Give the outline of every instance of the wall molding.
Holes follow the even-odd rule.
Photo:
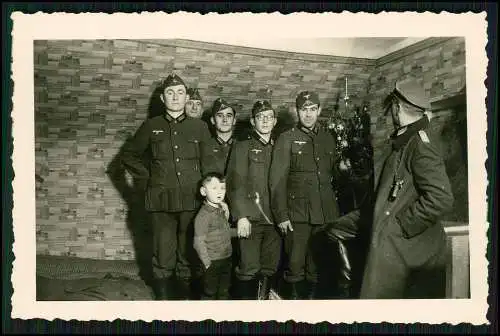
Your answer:
[[[323,62],[339,64],[346,64],[379,67],[387,63],[392,62],[420,51],[453,39],[463,39],[463,37],[451,36],[453,37],[431,37],[388,54],[377,59],[360,58],[329,55],[324,55],[304,53],[299,53],[284,51],[264,49],[207,42],[184,39],[128,39],[131,41],[142,43],[149,43],[164,46],[185,48],[207,50],[228,53],[242,54],[261,57],[266,57],[290,59],[318,62]]]
[[[371,59],[337,56],[321,55],[317,54],[299,53],[282,51],[256,48],[230,45],[182,39],[167,39],[163,40],[153,39],[145,39],[143,40],[129,40],[131,41],[143,43],[148,43],[165,46],[186,48],[207,50],[235,54],[242,54],[255,56],[300,60],[316,62],[322,62],[340,64],[344,64],[370,66],[375,66],[376,60]]]
[[[438,44],[441,44],[453,39],[464,39],[464,37],[431,37],[424,40],[418,42],[384,56],[383,56],[376,60],[375,65],[377,68],[387,63],[393,62],[399,59],[410,55],[431,47]]]

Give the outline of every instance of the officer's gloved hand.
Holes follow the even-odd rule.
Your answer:
[[[352,239],[357,236],[357,227],[356,223],[348,214],[339,218],[330,225],[329,225],[324,229],[325,233],[330,240],[336,241],[341,240],[339,241],[344,241]]]
[[[241,218],[237,221],[237,233],[239,238],[246,238],[250,236],[251,232],[251,224],[249,220],[245,217]]]

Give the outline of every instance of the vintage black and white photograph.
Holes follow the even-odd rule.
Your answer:
[[[484,244],[486,195],[472,196],[471,184],[482,193],[487,173],[474,168],[484,169],[485,133],[473,133],[471,123],[487,118],[484,104],[471,110],[471,102],[484,101],[485,62],[470,79],[470,47],[483,63],[485,38],[479,28],[475,42],[464,28],[455,34],[430,30],[418,35],[385,29],[375,36],[366,34],[339,36],[305,34],[297,36],[248,34],[249,26],[240,26],[241,34],[227,34],[227,26],[213,32],[185,35],[140,34],[91,36],[85,32],[69,36],[55,28],[38,35],[32,32],[29,53],[21,57],[27,66],[15,89],[27,89],[23,100],[32,101],[31,112],[14,99],[17,118],[30,119],[25,131],[15,130],[13,138],[34,134],[24,153],[17,152],[14,165],[16,179],[31,171],[32,205],[15,196],[14,210],[24,212],[33,205],[32,224],[13,221],[29,237],[32,265],[34,304],[76,304],[86,301],[148,302],[159,310],[162,303],[173,309],[209,302],[234,310],[232,305],[266,301],[269,308],[318,303],[319,311],[338,302],[354,304],[399,302],[418,303],[423,310],[440,303],[474,302],[474,285],[486,286],[484,260],[474,263],[473,256],[484,258]],[[481,27],[482,16],[471,21],[473,27]],[[186,23],[201,19],[186,16]],[[18,282],[14,290],[24,290]]]

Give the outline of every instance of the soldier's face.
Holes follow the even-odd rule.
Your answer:
[[[392,101],[391,112],[392,120],[394,128],[398,129],[401,125],[400,116],[400,104],[398,100],[396,99]]]
[[[218,178],[213,178],[209,181],[204,183],[199,192],[205,197],[207,201],[213,204],[219,204],[224,201],[225,196],[226,192],[226,186],[225,182],[221,182]]]
[[[275,117],[274,111],[270,110],[266,111],[264,111],[260,112],[253,117],[251,119],[251,123],[257,131],[261,134],[270,134],[275,126],[277,121]]]
[[[163,94],[161,98],[165,105],[168,110],[174,112],[179,112],[184,110],[185,105],[187,97],[186,93],[186,89],[184,85],[176,85],[174,86],[170,86],[165,89]]]
[[[308,128],[313,128],[316,123],[321,111],[321,108],[316,104],[313,105],[305,106],[299,109],[298,112],[299,121],[300,121],[302,125]]]
[[[186,103],[185,108],[186,114],[191,117],[196,118],[200,118],[202,117],[203,109],[203,102],[200,100],[188,100]]]
[[[391,108],[393,124],[396,129],[405,126],[414,122],[419,119],[422,115],[413,108],[404,102],[400,100],[396,99],[393,103]]]
[[[212,124],[214,125],[217,132],[223,133],[227,133],[232,131],[236,121],[234,111],[229,106],[228,108],[218,111],[211,119]]]

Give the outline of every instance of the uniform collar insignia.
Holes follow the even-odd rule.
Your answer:
[[[269,142],[267,141],[263,138],[254,130],[253,129],[252,134],[253,137],[264,145],[269,145],[267,144],[274,145],[274,141],[273,138],[270,138]]]
[[[312,129],[310,128],[308,128],[301,124],[299,124],[298,127],[301,131],[307,134],[313,133],[313,134],[317,135],[319,130],[319,128],[316,124]]]
[[[394,149],[397,150],[404,146],[409,140],[412,136],[422,129],[426,127],[429,123],[429,119],[425,116],[415,122],[397,130],[391,135],[392,140]],[[401,130],[405,130],[402,132],[401,134]]]
[[[173,118],[168,112],[165,115],[165,119],[169,122],[175,121],[177,122],[181,122],[185,120],[186,119],[186,115],[187,114],[183,113],[179,116],[177,118]]]
[[[230,138],[226,141],[219,136],[218,137],[217,135],[216,140],[219,143],[217,144],[224,145],[231,145],[233,141],[233,137]]]

